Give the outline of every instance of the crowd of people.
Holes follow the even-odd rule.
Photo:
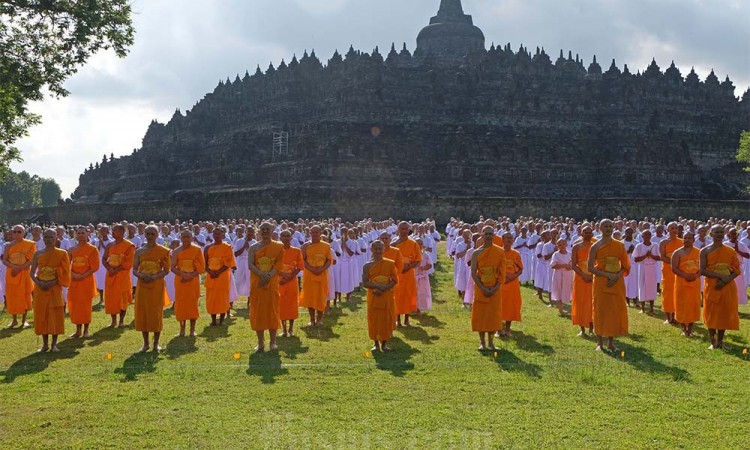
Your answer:
[[[471,310],[471,329],[479,334],[480,350],[495,349],[494,337],[512,337],[511,323],[521,321],[522,285],[536,290],[537,297],[564,313],[564,305],[571,304],[572,324],[581,328],[579,335],[596,334],[598,350],[618,351],[613,338],[628,334],[628,306],[639,307],[642,314],[653,314],[659,292],[666,323],[678,323],[688,338],[701,318],[709,330],[712,349],[722,348],[725,331],[739,329],[738,305],[747,303],[747,288],[750,284],[750,239],[747,223],[718,219],[700,221],[680,219],[666,224],[656,219],[581,221],[565,218],[543,219],[522,217],[514,221],[508,218],[490,219],[469,223],[451,218],[442,237],[431,219],[419,223],[364,220],[349,223],[338,219],[285,221],[265,220],[94,224],[74,226],[15,225],[2,232],[1,298],[12,320],[8,327],[28,328],[27,313],[33,310],[34,330],[44,339],[40,351],[58,351],[57,338],[64,334],[66,313],[76,329],[71,338],[88,338],[95,299],[111,319],[110,328],[123,327],[131,304],[135,312],[135,328],[143,334],[143,351],[158,350],[165,308],[172,308],[180,327],[179,336],[195,336],[202,285],[205,289],[205,312],[211,319],[210,326],[224,326],[238,298],[247,297],[251,327],[257,334],[257,351],[265,351],[267,331],[269,350],[277,349],[276,335],[293,336],[300,306],[308,311],[310,327],[321,326],[325,313],[359,289],[366,289],[368,333],[374,351],[389,351],[388,341],[397,327],[410,327],[410,315],[432,309],[430,278],[437,263],[438,242],[445,237],[447,254],[453,261],[453,283],[461,303]]]
[[[270,349],[275,350],[277,330],[290,337],[302,306],[309,314],[308,326],[321,326],[324,313],[341,301],[349,301],[352,293],[361,288],[367,289],[369,334],[376,347],[386,349],[395,326],[410,326],[410,314],[432,309],[430,279],[437,261],[437,242],[441,239],[433,221],[414,223],[364,220],[352,223],[332,219],[319,221],[230,220],[217,222],[127,223],[51,227],[16,225],[3,232],[3,251],[0,284],[7,313],[13,317],[9,327],[28,328],[27,315],[33,308],[35,332],[43,337],[42,351],[58,351],[57,338],[64,333],[66,311],[76,330],[70,338],[88,338],[95,298],[111,318],[110,328],[125,327],[128,310],[134,305],[136,330],[143,332],[143,351],[160,349],[159,340],[163,325],[163,308],[172,308],[180,327],[180,336],[195,336],[202,285],[205,289],[205,311],[211,318],[211,326],[223,326],[240,296],[248,297],[249,320],[258,337],[257,351],[266,349],[265,334],[267,330]],[[386,259],[393,262],[397,276],[388,282],[377,274]]]
[[[476,306],[474,255],[483,245],[485,227],[492,228],[495,244],[505,250],[507,275],[502,294],[501,317],[505,324],[496,336],[509,335],[511,322],[521,320],[519,285],[533,286],[539,299],[563,313],[563,305],[571,304],[572,324],[581,328],[579,336],[596,333],[598,340],[597,350],[603,350],[602,338],[608,338],[608,350],[617,351],[612,338],[628,333],[627,306],[639,308],[641,313],[653,315],[657,295],[661,293],[661,306],[667,324],[680,324],[683,336],[692,337],[695,323],[700,321],[703,305],[703,320],[709,330],[712,348],[722,348],[724,331],[739,329],[738,306],[748,303],[747,289],[750,285],[750,222],[715,219],[704,221],[680,219],[668,223],[655,219],[632,220],[624,219],[579,222],[569,218],[542,219],[522,217],[514,221],[507,218],[469,223],[453,218],[446,228],[448,254],[454,261],[454,288],[467,307]]]

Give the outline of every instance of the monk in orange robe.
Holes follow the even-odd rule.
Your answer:
[[[159,341],[163,325],[163,311],[167,295],[164,279],[169,272],[171,267],[170,250],[156,243],[159,232],[157,227],[153,225],[148,225],[145,230],[146,244],[136,251],[134,259],[134,269],[133,273],[138,279],[136,290],[135,307],[135,329],[142,332],[143,345],[140,351],[145,352],[149,350],[149,333],[153,333],[153,350],[156,352],[160,351]]]
[[[683,234],[683,247],[674,252],[672,256],[672,271],[675,276],[674,296],[675,304],[675,320],[682,325],[682,336],[691,337],[693,332],[693,324],[700,319],[701,286],[700,279],[700,251],[693,246],[695,240],[693,232],[688,231]]]
[[[293,336],[294,332],[293,328],[294,322],[299,317],[299,285],[297,281],[297,277],[304,267],[304,263],[301,250],[299,248],[291,246],[292,234],[290,230],[283,230],[280,236],[281,241],[284,246],[284,258],[281,272],[279,274],[279,314],[282,325],[282,336],[287,337]]]
[[[264,222],[260,227],[260,241],[250,247],[248,255],[248,264],[251,278],[250,301],[250,320],[252,329],[257,332],[258,344],[254,350],[258,352],[263,351],[265,346],[264,334],[265,330],[269,330],[270,350],[277,350],[276,339],[277,331],[280,327],[279,302],[279,278],[278,274],[282,271],[285,251],[282,243],[272,240],[272,235],[274,228],[270,222]]]
[[[522,301],[519,278],[522,274],[524,268],[521,256],[519,252],[513,249],[513,245],[515,240],[511,233],[507,232],[502,235],[503,245],[503,249],[505,254],[506,277],[501,289],[501,317],[505,324],[504,330],[498,332],[497,337],[503,336],[512,337],[511,328],[512,321],[521,321],[521,311]]]
[[[210,326],[223,326],[226,315],[230,308],[229,300],[231,277],[229,270],[236,267],[236,263],[232,246],[223,241],[227,230],[223,227],[217,227],[212,231],[213,243],[205,248],[204,257],[207,265],[205,286],[206,290],[206,309],[212,320]],[[217,315],[219,319],[217,324]]]
[[[323,314],[326,309],[328,293],[328,270],[331,265],[331,250],[329,244],[321,241],[322,229],[316,225],[309,229],[311,242],[303,245],[301,250],[304,263],[301,306],[308,308],[310,319],[308,326],[322,326],[322,320]]]
[[[396,309],[397,326],[401,326],[401,320],[400,316],[404,314],[404,326],[410,327],[409,314],[417,310],[417,285],[416,274],[414,269],[420,265],[422,260],[422,253],[419,244],[415,241],[409,238],[410,227],[407,222],[400,222],[398,226],[398,232],[399,236],[397,240],[392,246],[398,248],[403,259],[403,266],[398,282],[399,288],[395,299]]]
[[[710,350],[723,348],[723,341],[726,330],[739,330],[739,320],[737,286],[734,280],[741,272],[739,260],[734,249],[723,244],[725,229],[720,225],[713,225],[710,234],[713,240],[712,245],[704,247],[700,253],[700,272],[705,277],[704,294],[704,310],[703,314],[704,322],[709,331],[709,335],[711,342]]]
[[[668,238],[660,242],[659,249],[662,262],[662,284],[661,282],[662,306],[666,316],[665,324],[676,323],[674,315],[675,311],[675,304],[674,293],[675,277],[672,271],[671,257],[674,252],[683,246],[683,241],[678,237],[679,227],[676,222],[670,222],[667,229],[669,234]]]
[[[56,248],[57,237],[54,229],[48,228],[43,234],[45,248],[36,253],[33,257],[30,271],[32,280],[35,285],[33,296],[34,323],[36,335],[42,335],[43,345],[38,352],[45,352],[49,350],[53,352],[59,352],[57,345],[58,336],[64,333],[65,313],[65,305],[62,292],[62,288],[70,285],[71,278],[70,271],[70,260],[66,251]],[[52,335],[51,346],[49,340]]]
[[[71,262],[71,283],[67,293],[67,304],[71,322],[76,325],[76,332],[72,334],[71,338],[89,338],[89,327],[92,317],[92,300],[97,294],[94,273],[100,268],[100,255],[98,249],[88,241],[88,230],[80,225],[76,230],[76,236],[77,245],[68,250]]]
[[[588,327],[590,335],[594,333],[593,312],[593,277],[588,269],[588,262],[590,249],[594,242],[593,237],[593,232],[590,226],[586,225],[581,228],[581,236],[582,240],[574,245],[571,252],[571,264],[572,268],[575,273],[572,294],[572,324],[580,327],[579,337],[586,337],[586,328]]]
[[[185,337],[186,322],[190,320],[190,337],[196,337],[195,325],[199,315],[198,305],[200,294],[200,276],[205,270],[205,261],[203,250],[194,243],[194,236],[190,230],[186,229],[180,233],[181,246],[174,251],[172,257],[172,271],[175,275],[174,283],[175,291],[174,311],[176,319],[180,325],[179,337]]]
[[[119,223],[112,228],[112,236],[115,241],[106,247],[102,260],[102,264],[107,271],[105,281],[105,313],[111,316],[111,328],[118,326],[116,321],[119,314],[119,328],[125,328],[124,318],[132,299],[132,280],[130,272],[133,266],[135,247],[131,242],[124,239],[125,227]]]
[[[2,263],[7,267],[5,292],[6,302],[6,312],[12,316],[12,321],[7,327],[12,328],[19,324],[17,316],[21,315],[21,327],[26,329],[30,326],[26,320],[28,311],[32,309],[32,298],[33,283],[30,276],[30,268],[36,249],[36,245],[33,241],[24,239],[25,233],[24,226],[17,225],[12,228],[12,241],[5,244],[2,257]]]
[[[630,272],[630,260],[623,243],[612,238],[614,227],[612,220],[606,219],[600,222],[601,239],[591,247],[588,262],[588,270],[593,276],[593,313],[594,329],[597,335],[597,351],[603,351],[603,337],[607,338],[607,348],[614,353],[619,350],[614,344],[614,337],[628,334],[628,314],[625,295],[626,291],[624,277]]]
[[[387,342],[392,336],[393,332],[394,301],[393,296],[393,289],[398,282],[398,274],[395,262],[389,259],[383,258],[383,253],[385,246],[382,241],[376,240],[371,243],[371,260],[363,266],[363,285],[367,290],[367,317],[369,338],[375,342],[372,351],[390,351]]]
[[[380,234],[379,239],[384,245],[383,258],[394,261],[397,273],[401,275],[403,268],[403,259],[399,249],[390,245],[392,238],[389,232],[386,231]],[[397,283],[393,290],[393,305],[388,309],[393,315],[391,319],[392,327],[394,330],[396,327],[396,312],[395,299],[399,294],[399,286]]]
[[[473,332],[479,332],[480,342],[479,351],[489,349],[494,351],[494,333],[502,327],[501,305],[502,299],[502,284],[507,279],[506,272],[505,253],[503,249],[493,244],[494,229],[490,226],[485,226],[482,231],[483,245],[475,250],[472,256],[471,265],[471,275],[475,286],[471,319]],[[485,344],[485,334],[489,340]]]

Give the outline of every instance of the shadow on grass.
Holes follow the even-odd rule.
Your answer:
[[[174,311],[173,307],[169,307],[163,310],[163,319],[166,319],[174,317]]]
[[[2,372],[0,372],[0,376],[3,376],[3,383],[12,383],[17,377],[39,373],[47,369],[50,364],[55,361],[74,358],[79,352],[78,350],[83,347],[83,341],[67,339],[59,342],[58,347],[61,352],[55,353],[48,352],[44,353],[33,353],[18,360],[12,364],[9,368]]]
[[[114,373],[120,374],[124,375],[122,382],[126,382],[137,381],[140,375],[148,373],[152,373],[156,371],[156,364],[160,359],[160,354],[157,352],[150,351],[146,352],[139,352],[132,355],[123,362],[123,366],[115,369]]]
[[[740,319],[749,320],[750,320],[750,313],[740,312],[739,311],[739,315]]]
[[[513,337],[508,340],[515,340],[519,349],[525,351],[547,355],[551,355],[556,352],[553,347],[547,344],[540,343],[535,336],[528,335],[521,331],[512,331]]]
[[[691,382],[691,376],[688,371],[679,367],[666,365],[662,362],[655,359],[649,351],[644,348],[628,344],[621,341],[617,344],[624,353],[624,358],[621,358],[621,352],[611,353],[607,353],[613,358],[623,361],[637,370],[648,373],[658,375],[668,375],[672,377],[673,381],[686,382]]]
[[[498,368],[507,372],[520,373],[532,378],[539,379],[541,378],[542,368],[536,364],[526,362],[517,357],[513,352],[503,348],[494,351],[490,350],[481,351],[482,355],[488,358],[492,361],[497,364]],[[498,357],[494,357],[496,353]]]
[[[178,358],[184,355],[196,352],[199,349],[196,345],[196,337],[188,336],[184,337],[175,337],[169,341],[164,352],[168,359],[173,360]]]
[[[414,354],[420,353],[420,351],[412,347],[397,337],[393,337],[388,341],[388,345],[392,350],[388,352],[373,352],[372,355],[376,362],[375,366],[377,369],[390,372],[392,376],[400,377],[404,376],[407,372],[414,369],[414,364],[409,361]]]
[[[198,336],[205,338],[209,342],[214,342],[220,339],[228,338],[229,332],[228,327],[229,323],[225,320],[224,325],[210,326],[212,325],[206,325],[203,330]]]
[[[340,338],[340,335],[334,332],[331,325],[326,323],[324,318],[324,322],[322,326],[305,326],[300,328],[305,334],[307,338],[327,342],[331,340]]]
[[[10,328],[6,328],[8,327],[0,329],[0,340],[3,339],[8,338],[24,330],[23,329],[23,328],[18,327]]]
[[[280,355],[278,351],[272,351],[268,352],[260,352],[254,353],[249,356],[247,374],[253,376],[259,376],[263,384],[271,384],[275,383],[277,377],[288,374],[288,369],[283,368]]]
[[[420,342],[424,344],[432,344],[441,338],[438,336],[430,336],[424,328],[411,326],[412,327],[402,327],[398,328],[398,332],[399,330],[407,340]]]
[[[92,334],[88,340],[88,346],[93,347],[103,344],[103,343],[115,340],[121,337],[121,335],[125,332],[125,328],[112,328],[106,327]]]
[[[411,316],[411,319],[416,320],[420,326],[424,327],[428,327],[440,329],[443,328],[446,323],[441,321],[434,316],[426,314],[416,314]]]
[[[342,309],[344,308],[351,312],[355,312],[361,309],[363,304],[366,303],[366,293],[354,292],[348,301],[345,300],[345,296],[342,296],[342,301],[338,301],[338,308]],[[335,310],[332,307],[331,311]]]
[[[300,338],[297,336],[285,337],[279,336],[277,339],[279,350],[284,353],[285,357],[291,359],[296,359],[299,354],[303,354],[309,351],[309,346],[302,346]]]

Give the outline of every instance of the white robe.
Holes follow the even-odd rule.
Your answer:
[[[467,271],[469,274],[466,278],[466,284],[463,302],[464,304],[469,305],[473,304],[474,289],[475,287],[473,278],[470,275],[471,270],[470,265],[474,250],[473,248],[468,250],[462,263],[467,266]]]
[[[98,270],[94,273],[97,289],[103,291],[105,287],[105,283],[107,270],[102,263],[100,259],[100,265]],[[105,241],[101,242],[100,238],[94,238],[91,243],[99,250],[99,254],[100,258],[103,258],[106,248],[110,244],[114,243],[114,239],[110,237]]]
[[[466,285],[467,275],[469,271],[465,264],[463,256],[459,258],[459,255],[471,247],[471,244],[467,244],[463,239],[457,243],[455,247],[454,274],[454,288],[458,291],[463,291]]]
[[[634,299],[638,297],[638,268],[634,260],[634,249],[636,245],[636,240],[631,241],[623,241],[626,251],[629,251],[632,247],[633,251],[629,255],[631,267],[629,274],[624,279],[626,287],[626,297],[630,299]]]
[[[234,276],[235,283],[238,296],[242,296],[249,297],[250,293],[250,275],[248,263],[248,250],[244,250],[240,255],[235,257],[236,265],[237,267]],[[233,250],[235,253],[244,247],[246,240],[245,236],[234,241]],[[249,246],[255,245],[256,241],[251,239]]]
[[[563,254],[558,251],[553,254],[550,265],[552,272],[551,289],[551,301],[561,301],[567,304],[571,302],[573,282],[573,271],[568,269],[552,269],[553,264],[569,265],[571,261],[571,253],[567,253]]]
[[[634,264],[638,266],[637,270],[638,276],[638,298],[640,302],[651,301],[655,301],[657,294],[657,276],[659,264],[652,259],[648,258],[638,263]],[[640,243],[636,245],[633,254],[633,260],[634,260],[650,253],[658,258],[659,254],[659,245],[652,242],[650,246]]]
[[[424,267],[431,263],[429,255],[425,252],[423,254],[422,262],[416,271],[417,289],[417,309],[421,311],[428,311],[432,309],[432,296],[429,276],[433,268],[427,269]]]
[[[523,267],[522,273],[519,277],[520,283],[526,283],[532,280],[533,276],[533,272],[532,253],[527,245],[521,248],[516,248],[527,243],[528,246],[528,235],[526,239],[520,236],[515,239],[513,246],[513,248],[517,250],[521,256]]]

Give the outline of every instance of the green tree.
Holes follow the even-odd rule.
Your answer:
[[[737,155],[737,160],[745,165],[745,170],[750,171],[750,131],[742,131],[740,138],[739,147]]]
[[[35,175],[33,176],[24,171],[19,173],[14,172],[9,170],[0,186],[0,200],[4,211],[22,208],[28,208],[41,206],[40,194],[40,178]]]
[[[28,110],[29,102],[42,100],[46,89],[53,96],[59,97],[68,95],[68,91],[63,87],[64,82],[97,51],[111,49],[120,57],[124,57],[133,41],[134,31],[132,26],[130,0],[0,0],[0,179],[8,173],[8,163],[20,160],[20,152],[14,145],[17,140],[26,135],[30,126],[40,122],[41,118]]]
[[[45,207],[50,206],[56,206],[61,198],[62,191],[57,182],[51,178],[40,178],[40,199],[41,205]]]

